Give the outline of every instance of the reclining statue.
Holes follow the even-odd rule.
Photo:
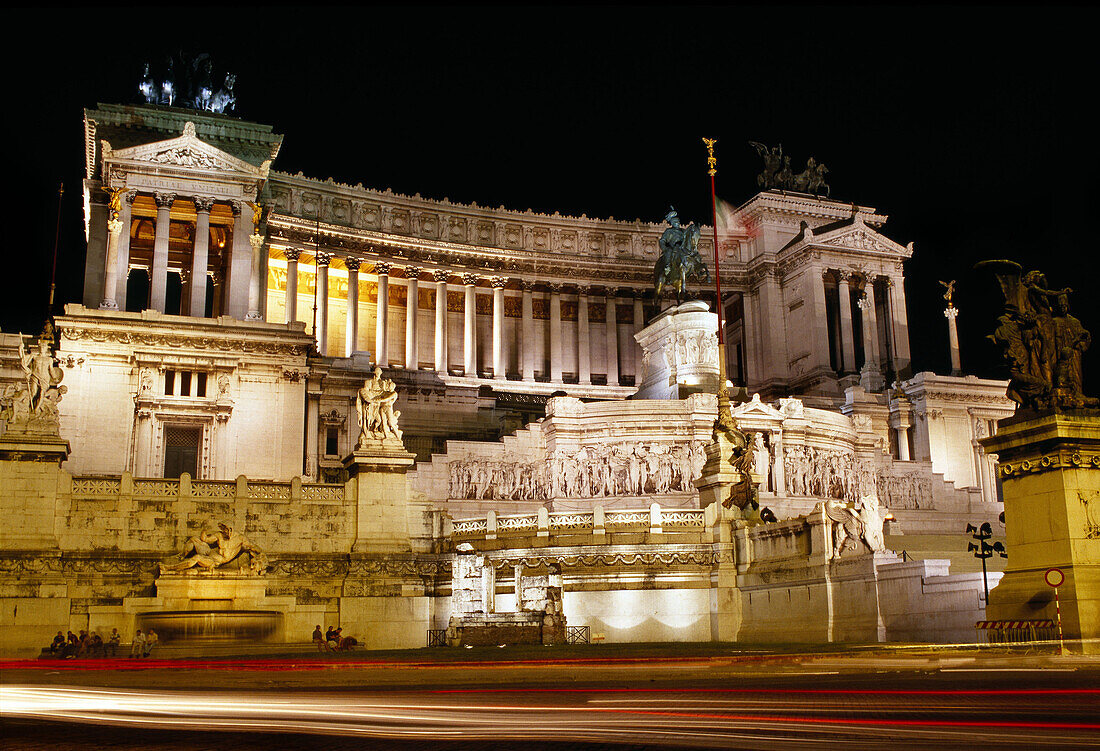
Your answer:
[[[221,522],[216,530],[210,531],[205,530],[198,535],[189,538],[181,554],[168,562],[159,564],[160,573],[185,570],[197,567],[204,570],[211,570],[229,563],[246,551],[249,555],[249,564],[246,569],[255,574],[263,574],[267,567],[267,559],[260,548],[242,534]]]

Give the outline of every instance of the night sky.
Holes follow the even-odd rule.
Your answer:
[[[191,5],[160,15],[152,7],[8,13],[10,34],[21,28],[22,43],[5,48],[7,190],[17,192],[6,203],[9,282],[0,320],[3,331],[38,331],[45,313],[59,183],[64,180],[57,303],[80,301],[84,250],[81,186],[83,158],[82,110],[99,102],[137,103],[142,62],[161,63],[171,51],[210,52],[221,70],[237,72],[238,117],[270,124],[287,137],[274,169],[411,194],[524,210],[659,221],[672,203],[686,220],[710,221],[703,135],[718,139],[718,195],[737,205],[752,196],[761,163],[747,142],[781,143],[797,167],[811,155],[828,166],[833,198],[875,207],[890,217],[882,232],[902,244],[914,240],[916,251],[905,271],[914,368],[949,371],[941,279],[955,279],[964,371],[998,377],[998,354],[982,337],[991,330],[1000,300],[994,279],[969,270],[978,259],[1005,257],[1045,270],[1051,286],[1074,286],[1073,311],[1089,329],[1100,329],[1094,282],[1098,165],[1095,130],[1097,13],[1083,9],[888,9],[871,6],[827,9],[605,8],[356,10],[315,8],[237,12]],[[1091,370],[1100,364],[1100,341],[1086,359],[1086,392],[1098,393]]]

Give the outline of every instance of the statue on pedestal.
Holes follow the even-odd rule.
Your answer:
[[[58,434],[60,425],[59,404],[68,388],[60,384],[65,374],[50,350],[52,339],[45,335],[39,337],[37,349],[27,352],[21,336],[19,342],[19,362],[23,372],[23,381],[8,384],[0,396],[0,415],[6,422],[8,431]]]
[[[1011,377],[1007,395],[1023,408],[1038,411],[1100,407],[1100,400],[1083,396],[1081,356],[1091,343],[1091,335],[1069,311],[1070,288],[1056,290],[1048,288],[1045,276],[1036,269],[1024,274],[1021,265],[1009,260],[990,260],[978,263],[975,268],[987,268],[996,275],[1005,299],[1005,306],[995,331],[988,338],[1001,347]]]
[[[358,449],[371,440],[381,441],[392,440],[400,441],[403,433],[397,426],[401,412],[393,409],[397,396],[394,380],[382,378],[382,369],[375,366],[373,378],[365,382],[364,386],[358,391],[356,398],[356,409],[360,431],[356,447]]]
[[[683,292],[689,278],[698,278],[704,281],[710,281],[709,270],[698,250],[701,229],[693,221],[686,228],[681,226],[679,217],[675,209],[671,208],[664,218],[671,226],[665,230],[658,242],[662,253],[655,266],[654,277],[655,296],[659,299],[665,285],[672,285],[676,292],[677,304],[681,302]]]

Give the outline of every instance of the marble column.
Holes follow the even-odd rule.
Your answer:
[[[944,314],[948,321],[951,370],[951,376],[962,376],[956,321],[958,310],[950,302],[944,312]]]
[[[504,289],[508,282],[508,278],[494,276],[489,279],[493,290],[492,327],[493,364],[493,378],[499,380],[504,380],[506,376],[506,370],[504,346]]]
[[[118,284],[118,246],[123,227],[123,223],[113,210],[107,222],[108,239],[104,270],[105,270],[103,295],[98,308],[106,310],[119,310],[116,299]]]
[[[521,343],[521,376],[524,381],[534,381],[535,346],[533,308],[533,296],[534,282],[529,280],[522,280],[521,328],[522,332]]]
[[[218,318],[223,314],[224,286],[224,273],[216,268],[210,274],[212,285],[213,302],[212,303],[212,318]]]
[[[257,226],[256,231],[249,235],[248,240],[251,247],[251,257],[248,292],[248,312],[245,320],[256,321],[264,321],[264,313],[261,306],[262,302],[262,286],[266,280],[263,272],[264,238],[259,234]]]
[[[838,289],[839,309],[838,324],[840,329],[841,363],[840,373],[845,374],[856,372],[857,368],[854,346],[854,331],[851,304],[851,288],[849,282],[851,276],[850,272],[836,271]]]
[[[311,391],[307,384],[307,405],[305,451],[303,466],[303,475],[315,483],[318,478],[318,463],[320,447],[319,442],[319,429],[320,425],[319,414],[319,406],[320,394]]]
[[[908,433],[909,429],[909,425],[900,425],[897,429],[898,457],[900,461],[910,461],[909,442]]]
[[[617,306],[615,288],[606,288],[606,315],[605,324],[606,328],[605,349],[605,356],[607,376],[607,386],[619,386],[618,339]]]
[[[191,289],[188,314],[193,317],[204,317],[206,309],[206,284],[209,262],[209,240],[210,236],[209,219],[215,200],[211,197],[194,197],[194,202],[197,215],[195,229],[195,235],[191,271]]]
[[[442,270],[435,270],[432,275],[436,285],[435,312],[434,366],[437,373],[445,375],[448,371],[448,330],[447,326],[448,310],[448,280],[450,276],[450,272]]]
[[[772,454],[772,470],[773,482],[776,495],[785,495],[786,491],[785,472],[785,457],[783,436],[782,431],[776,431],[771,434]]]
[[[333,255],[325,252],[316,252],[316,304],[318,308],[317,312],[315,336],[320,354],[324,356],[328,356],[328,279],[329,265]]]
[[[471,273],[466,273],[461,276],[464,287],[464,376],[471,378],[477,378],[476,361],[476,286],[479,276]]]
[[[348,273],[346,311],[345,357],[350,357],[358,348],[359,325],[358,319],[359,301],[359,271],[362,261],[358,258],[346,257],[345,262]]]
[[[232,236],[232,241],[226,283],[228,287],[223,312],[234,318],[244,319],[248,313],[249,293],[251,282],[250,270],[252,265],[251,245],[249,239],[252,234],[252,218],[249,204],[242,201],[232,201],[230,205],[235,218]]]
[[[903,279],[899,277],[887,277],[886,282],[888,290],[888,301],[892,350],[895,370],[899,372],[908,367],[910,363],[910,356],[907,317]]]
[[[878,364],[874,309],[873,299],[865,293],[860,299],[858,304],[862,312],[863,342],[864,348],[864,362],[861,375],[860,385],[868,391],[880,391],[884,385],[881,370]]]
[[[576,347],[578,355],[578,365],[579,385],[591,385],[591,354],[589,312],[588,306],[589,300],[589,287],[583,285],[578,287],[578,314]]]
[[[550,349],[550,382],[562,383],[562,336],[561,313],[561,284],[553,283],[550,287]]]
[[[119,220],[122,224],[122,231],[120,235],[117,250],[117,275],[113,294],[119,310],[126,310],[128,278],[130,263],[130,237],[132,222],[132,205],[137,196],[137,190],[130,190],[123,197]]]
[[[374,268],[377,278],[376,319],[375,354],[375,363],[383,367],[389,367],[388,342],[388,288],[389,274],[392,264],[379,262],[374,264]]]
[[[298,287],[298,263],[300,256],[300,250],[294,249],[287,249],[283,251],[287,261],[286,291],[285,302],[286,322],[289,323],[297,320]]]
[[[149,308],[164,313],[165,307],[169,245],[170,209],[176,198],[174,193],[157,193],[154,197],[157,208],[156,222],[150,284],[150,295]]]
[[[405,368],[411,370],[419,370],[419,327],[418,312],[419,276],[422,270],[418,267],[408,266],[405,270],[407,293],[405,339]]]

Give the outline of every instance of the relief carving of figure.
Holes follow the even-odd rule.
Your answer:
[[[0,414],[7,422],[8,429],[43,431],[55,433],[59,430],[59,418],[58,405],[68,388],[61,384],[65,374],[51,351],[51,340],[47,335],[39,336],[37,350],[26,351],[21,335],[19,341],[19,363],[23,373],[22,381],[7,385],[0,397]]]
[[[829,500],[824,503],[824,508],[827,518],[832,522],[834,555],[839,558],[848,548],[858,548],[865,532],[865,527],[858,511],[850,505],[837,501]]]
[[[243,553],[248,553],[249,559],[247,570],[254,574],[262,574],[267,570],[268,562],[261,549],[242,534],[221,522],[215,530],[204,530],[198,535],[189,538],[182,552],[175,559],[159,564],[159,573],[182,571],[197,567],[203,570],[209,571],[223,566],[238,558]]]
[[[363,387],[358,391],[356,399],[356,408],[360,430],[357,449],[369,440],[401,440],[402,432],[398,427],[399,411],[392,409],[398,397],[394,381],[382,378],[382,369],[375,366],[373,378],[366,381]]]

